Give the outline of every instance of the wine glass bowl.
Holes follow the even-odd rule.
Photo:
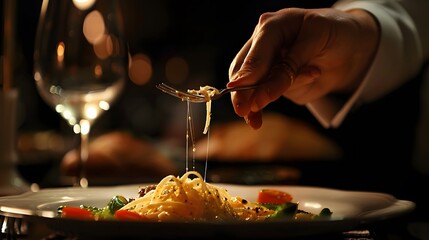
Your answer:
[[[85,163],[88,157],[87,147],[90,130],[93,123],[103,112],[108,110],[123,88],[127,77],[128,61],[128,54],[124,36],[122,17],[118,1],[112,0],[43,0],[37,31],[34,55],[34,77],[38,91],[41,97],[64,118],[76,134],[81,134],[81,171],[76,184],[86,188],[88,184],[85,171]]]

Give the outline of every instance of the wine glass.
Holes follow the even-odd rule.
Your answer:
[[[37,31],[34,55],[34,77],[38,91],[42,98],[60,114],[68,123],[76,134],[81,134],[79,175],[73,185],[84,187],[88,187],[88,181],[86,173],[86,164],[88,157],[88,138],[92,124],[103,112],[108,110],[111,104],[120,93],[124,86],[127,77],[128,63],[128,50],[124,38],[123,25],[119,2],[115,0],[43,0]]]

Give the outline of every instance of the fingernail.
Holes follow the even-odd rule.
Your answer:
[[[228,87],[226,88],[235,87],[238,85],[238,84],[236,80],[230,80],[232,81],[228,82],[226,86]]]

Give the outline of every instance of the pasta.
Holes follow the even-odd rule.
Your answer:
[[[206,108],[207,110],[205,127],[203,132],[205,135],[208,131],[210,125],[211,115],[211,99],[215,94],[219,94],[219,90],[211,86],[205,85],[207,86],[202,87],[201,86],[199,90],[188,90],[189,93],[194,94],[202,95],[205,98],[206,102]]]
[[[155,189],[151,190],[142,197],[138,198],[121,208],[121,210],[126,210],[135,212],[151,221],[201,221],[224,220],[252,220],[256,221],[265,219],[274,211],[260,205],[249,202],[239,197],[233,197],[224,189],[205,182],[200,174],[195,171],[189,171],[181,177],[167,176],[158,183]]]
[[[75,218],[89,220],[116,220],[156,222],[206,222],[219,221],[223,222],[234,221],[261,221],[280,218],[298,220],[309,220],[317,218],[330,218],[333,212],[328,208],[324,208],[317,214],[304,211],[298,208],[298,202],[292,202],[292,196],[286,192],[274,189],[260,189],[256,202],[250,202],[238,196],[232,197],[225,188],[206,183],[199,173],[195,171],[189,171],[181,177],[170,175],[162,179],[158,184],[145,186],[139,189],[139,195],[135,198],[126,199],[123,195],[116,195],[102,208],[87,205],[73,206],[58,206],[58,216],[65,218]]]

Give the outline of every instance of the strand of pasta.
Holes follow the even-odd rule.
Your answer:
[[[205,127],[203,131],[203,134],[206,134],[208,132],[210,124],[211,116],[211,104],[212,100],[211,99],[214,95],[219,93],[219,90],[216,88],[211,86],[205,85],[207,86],[202,87],[201,86],[199,90],[188,90],[188,92],[194,94],[198,94],[204,96],[206,103],[206,112],[207,112],[206,116],[206,120]]]

